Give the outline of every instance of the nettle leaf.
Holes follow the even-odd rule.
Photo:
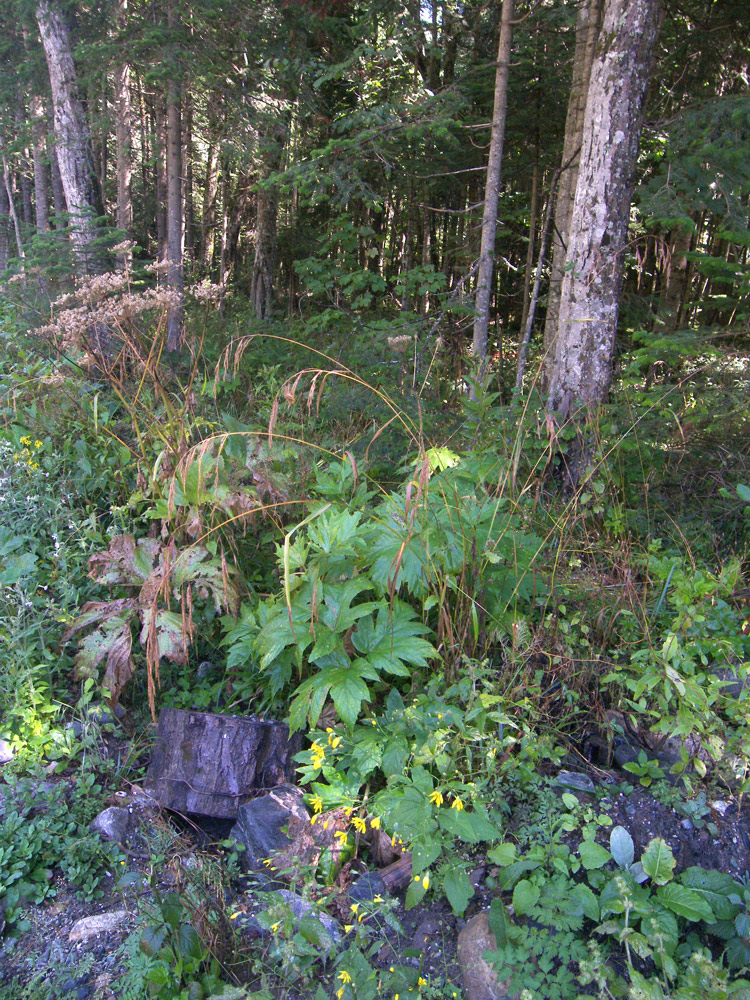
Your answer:
[[[672,879],[676,861],[668,844],[661,838],[653,838],[649,844],[641,859],[642,866],[653,882],[658,885],[664,885]]]
[[[690,921],[695,922],[702,920],[708,923],[714,923],[715,917],[709,904],[703,897],[693,890],[677,883],[672,883],[661,887],[657,891],[657,895],[660,902],[674,913]]]
[[[462,916],[465,911],[469,901],[474,894],[474,889],[464,868],[457,865],[453,865],[443,870],[443,888],[446,896],[456,916]]]
[[[234,570],[221,559],[212,555],[205,546],[194,544],[177,552],[175,545],[171,542],[169,547],[163,551],[160,561],[164,566],[165,573],[168,559],[171,573],[171,580],[174,594],[179,595],[183,587],[189,585],[197,589],[199,596],[204,598],[210,595],[217,611],[225,609],[234,615],[239,614],[240,596],[238,588],[233,578]]]
[[[436,650],[431,643],[420,637],[430,631],[417,617],[417,613],[408,605],[396,598],[391,609],[380,607],[376,619],[368,618],[361,621],[352,636],[352,644],[378,672],[406,676],[413,672],[408,668],[426,666],[429,658],[436,656]]]

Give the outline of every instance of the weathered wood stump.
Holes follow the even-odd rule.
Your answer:
[[[228,819],[236,818],[239,807],[263,790],[293,779],[295,771],[294,756],[302,747],[301,735],[290,736],[286,724],[270,721],[181,710],[168,708],[161,711],[158,723],[156,742],[145,783],[148,790],[162,806],[175,811]]]

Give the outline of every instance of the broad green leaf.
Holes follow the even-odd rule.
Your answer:
[[[593,841],[584,841],[579,844],[579,854],[581,862],[586,870],[592,870],[600,868],[611,860],[612,856],[608,850],[600,845]]]
[[[657,890],[657,896],[660,902],[674,913],[690,921],[695,922],[702,920],[708,923],[714,923],[715,917],[710,906],[703,897],[693,890],[677,883],[673,883],[662,886]]]
[[[420,874],[432,865],[442,854],[442,844],[441,840],[438,836],[437,838],[422,838],[414,842],[412,849],[412,870],[414,875]]]
[[[581,883],[574,886],[570,893],[570,899],[571,903],[580,907],[580,912],[592,921],[598,921],[600,917],[599,901],[593,891],[586,885]]]
[[[391,738],[386,745],[383,755],[382,766],[384,774],[402,774],[409,752],[408,745],[405,738],[400,736],[396,736]]]
[[[408,605],[396,598],[391,609],[381,607],[375,619],[368,617],[361,621],[352,636],[352,644],[378,672],[403,676],[409,676],[413,670],[407,668],[426,666],[428,661],[436,652],[433,645],[420,636],[430,631],[417,617],[416,612]]]
[[[634,859],[634,844],[633,839],[629,832],[623,827],[618,825],[613,828],[610,834],[610,851],[617,865],[622,868],[629,868]]]
[[[487,858],[493,863],[501,867],[505,867],[512,863],[516,860],[517,846],[513,843],[505,842],[491,848],[487,852]]]
[[[443,872],[443,887],[447,898],[456,916],[462,916],[465,911],[469,901],[474,893],[474,889],[464,869],[458,866],[451,866]]]
[[[512,863],[505,867],[500,874],[500,883],[505,891],[509,891],[514,888],[521,876],[526,872],[535,870],[540,867],[541,862],[527,859],[523,859]]]
[[[524,915],[529,913],[540,897],[540,888],[526,879],[522,879],[516,885],[513,892],[513,904],[516,915]]]
[[[369,701],[369,690],[363,679],[353,672],[336,671],[343,676],[331,685],[330,695],[343,722],[349,727],[353,727],[360,713],[362,701]]]
[[[680,882],[701,896],[711,909],[714,914],[715,920],[732,920],[738,912],[738,907],[729,897],[737,891],[737,885],[732,877],[722,872],[695,867],[690,867],[678,877]]]
[[[417,877],[412,879],[407,889],[405,897],[405,909],[409,910],[420,903],[425,896],[426,890],[423,884],[421,877]]]
[[[632,1000],[664,1000],[664,993],[659,983],[658,979],[652,978],[648,979],[630,966],[628,972],[632,987],[630,993]]]
[[[672,879],[676,861],[668,844],[661,838],[654,838],[649,844],[641,859],[642,864],[644,869],[654,883],[658,885],[664,885]]]
[[[505,906],[499,897],[494,897],[491,903],[488,918],[488,922],[495,939],[498,948],[503,948],[509,943],[509,936],[512,925]]]

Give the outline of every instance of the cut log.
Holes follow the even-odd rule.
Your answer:
[[[294,756],[303,747],[300,733],[290,737],[288,727],[282,723],[258,719],[219,715],[167,708],[162,710],[158,721],[156,741],[145,784],[149,792],[164,807],[180,813],[190,813],[226,819],[236,818],[239,807],[262,791],[293,780],[295,771]]]
[[[404,853],[399,859],[378,872],[388,892],[392,894],[408,887],[412,879],[412,858],[410,853]]]

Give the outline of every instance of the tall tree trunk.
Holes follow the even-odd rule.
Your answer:
[[[156,220],[157,256],[160,261],[167,260],[167,182],[166,151],[168,143],[166,129],[166,115],[163,97],[158,91],[154,97],[154,142],[153,146],[154,166],[154,185],[156,204],[155,216]]]
[[[34,178],[36,230],[39,234],[49,232],[50,228],[49,195],[49,175],[46,148],[47,133],[46,126],[46,110],[43,99],[37,95],[33,95],[30,100]]]
[[[65,230],[67,226],[67,206],[60,172],[54,131],[48,131],[47,140],[47,147],[50,169],[52,196],[52,201],[54,208],[54,224],[56,230]]]
[[[266,319],[270,317],[273,305],[277,223],[278,195],[276,187],[264,182],[279,169],[288,132],[288,117],[286,121],[269,128],[268,134],[264,138],[263,147],[261,151],[262,161],[260,180],[256,193],[256,227],[255,250],[251,290],[251,298],[257,319]]]
[[[475,314],[473,334],[473,353],[479,364],[480,379],[486,363],[490,303],[494,258],[498,203],[507,108],[507,98],[514,4],[513,0],[503,0],[495,83],[494,104],[485,192],[480,255],[475,305]]]
[[[520,326],[521,331],[525,331],[529,309],[532,271],[533,271],[538,209],[539,177],[540,172],[539,161],[539,145],[537,141],[536,148],[536,154],[533,168],[531,196],[529,216],[529,234],[524,278],[521,321]]]
[[[183,196],[184,208],[184,251],[185,257],[189,262],[194,259],[195,244],[194,231],[195,213],[194,208],[193,185],[193,128],[192,99],[187,90],[184,94],[183,137],[184,192]]]
[[[578,177],[579,153],[583,138],[584,119],[592,65],[600,26],[602,0],[581,0],[578,10],[572,80],[567,112],[562,158],[563,170],[559,180],[552,236],[552,257],[544,334],[544,355],[543,380],[546,387],[549,380],[548,376],[554,361],[561,289],[564,275],[570,222]]]
[[[548,408],[554,419],[564,420],[605,400],[610,385],[613,353],[620,297],[623,256],[627,238],[633,178],[642,121],[642,111],[653,52],[660,24],[660,0],[606,0],[600,35],[589,84],[577,187],[569,231],[567,261],[562,285],[554,362],[550,373]],[[586,463],[582,454],[580,464],[571,471],[575,482]]]
[[[8,211],[13,227],[15,235],[18,256],[23,262],[25,255],[20,223],[13,196],[13,191],[10,172],[5,151],[4,137],[0,136],[0,165],[2,169],[2,181],[6,194]]]
[[[89,129],[77,90],[77,79],[68,32],[62,17],[51,0],[38,0],[36,15],[47,61],[54,107],[54,118],[59,167],[70,220],[72,240],[79,274],[100,273],[104,267],[103,255],[95,245],[99,232],[96,218],[102,214],[101,196],[99,191]]]
[[[167,109],[167,259],[168,263],[167,284],[174,294],[174,300],[170,306],[167,321],[167,350],[173,352],[178,350],[182,344],[184,311],[183,292],[183,226],[182,203],[182,145],[181,122],[181,88],[176,80],[170,79],[168,86]]]
[[[132,165],[132,113],[130,87],[130,66],[125,60],[116,64],[114,71],[114,86],[117,194],[116,209],[117,228],[124,232],[127,240],[133,237]],[[117,32],[123,32],[127,24],[127,0],[118,0]],[[126,267],[130,258],[130,254],[118,256],[118,266]]]
[[[206,272],[210,269],[213,256],[216,221],[217,200],[219,188],[219,142],[211,142],[208,150],[203,198],[203,210],[201,222],[201,268]]]
[[[10,222],[9,199],[4,180],[4,178],[0,180],[0,273],[8,267],[9,261],[9,228]]]

